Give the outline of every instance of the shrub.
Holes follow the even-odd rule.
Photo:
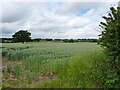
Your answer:
[[[109,63],[111,67],[110,67],[108,76],[106,80],[106,83],[105,83],[107,87],[120,87],[120,83],[119,85],[120,79],[120,7],[115,8],[113,7],[110,8],[110,14],[109,12],[107,17],[105,16],[102,17],[104,18],[106,22],[104,23],[105,22],[100,22],[100,26],[101,26],[103,30],[101,35],[99,36],[101,36],[100,41],[100,43],[99,43],[104,49],[109,58],[108,63]]]

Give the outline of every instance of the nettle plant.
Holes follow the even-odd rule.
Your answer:
[[[106,53],[109,57],[108,61],[110,65],[111,68],[110,68],[108,78],[106,81],[106,85],[109,87],[120,87],[120,83],[119,85],[120,79],[120,7],[118,6],[117,8],[111,7],[110,9],[110,13],[109,11],[108,16],[103,16],[103,19],[107,22],[100,22],[100,25],[99,25],[102,29],[103,30],[101,35],[100,36],[100,40],[99,44],[103,47]],[[109,74],[112,73],[112,76]],[[109,78],[109,76],[110,76],[112,77]]]

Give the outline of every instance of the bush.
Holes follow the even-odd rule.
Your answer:
[[[113,7],[110,8],[110,14],[109,12],[107,17],[105,16],[102,17],[106,20],[105,24],[104,22],[100,22],[100,26],[101,26],[103,30],[101,35],[99,36],[101,36],[100,41],[100,43],[99,43],[104,49],[109,58],[109,60],[107,62],[110,64],[111,68],[110,66],[109,71],[106,81],[106,83],[105,83],[107,87],[120,87],[120,83],[119,85],[120,79],[120,7],[115,8]]]

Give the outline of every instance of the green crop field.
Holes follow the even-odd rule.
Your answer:
[[[3,65],[2,63],[3,83],[3,87],[14,87],[19,88],[24,87],[35,88],[50,88],[48,87],[55,88],[66,88],[75,87],[73,88],[82,87],[102,87],[101,81],[100,76],[101,78],[102,71],[99,70],[99,67],[101,64],[104,65],[100,60],[104,60],[106,58],[104,54],[101,52],[102,50],[98,44],[96,43],[81,42],[77,43],[70,43],[50,42],[44,42],[34,43],[30,42],[32,43],[24,43],[26,44],[18,43],[3,43],[1,48],[2,50],[2,57]],[[99,61],[99,64],[96,62]]]

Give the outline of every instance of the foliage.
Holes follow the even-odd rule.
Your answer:
[[[103,49],[104,47],[106,53],[109,57],[108,63],[111,65],[111,68],[109,68],[109,72],[106,82],[106,86],[109,87],[120,87],[120,83],[119,85],[120,79],[120,7],[115,8],[113,7],[110,8],[110,13],[108,13],[108,16],[103,16],[103,18],[104,18],[106,22],[100,22],[100,26],[101,26],[103,30],[101,35],[99,36],[101,36],[100,41],[101,46],[103,46]],[[110,77],[112,78],[109,78]]]
[[[62,40],[66,43],[73,43],[76,42],[72,39],[68,40],[69,39],[64,39],[66,40]]]
[[[25,30],[26,31],[23,30],[21,30],[17,32],[13,35],[12,34],[13,40],[13,42],[20,42],[24,43],[26,41],[30,41],[30,37],[31,33]]]
[[[29,40],[32,42],[41,42],[45,41],[58,42],[63,42],[68,43],[81,42],[98,42],[98,39],[88,39],[90,38],[86,39],[87,38],[83,39],[52,39],[48,38],[46,39],[37,38]],[[1,42],[4,43],[11,43],[12,42],[12,38],[0,38]]]

